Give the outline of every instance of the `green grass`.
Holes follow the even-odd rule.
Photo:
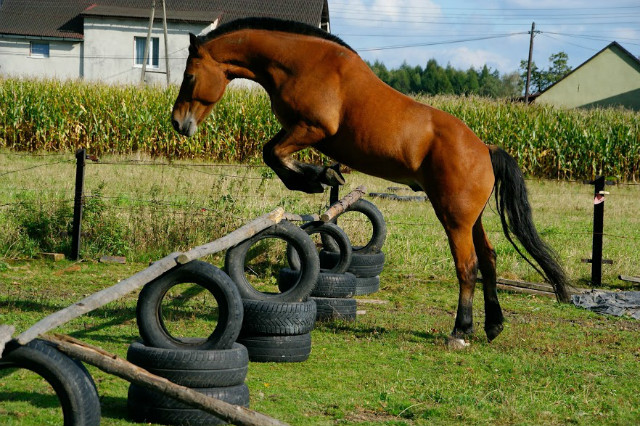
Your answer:
[[[298,364],[251,363],[247,380],[251,393],[251,407],[294,425],[371,424],[405,425],[436,424],[634,424],[639,420],[637,388],[639,352],[636,340],[640,325],[637,321],[599,316],[570,306],[561,306],[546,298],[500,293],[508,324],[505,332],[489,345],[482,334],[481,294],[476,301],[476,326],[479,332],[469,349],[459,352],[447,349],[445,339],[452,325],[456,296],[455,284],[449,280],[431,280],[424,276],[404,277],[387,268],[382,277],[382,291],[372,296],[385,304],[360,303],[359,309],[367,311],[354,323],[330,323],[318,326],[313,332],[313,351],[308,361]],[[79,299],[86,294],[112,284],[144,267],[138,264],[116,266],[85,262],[79,265],[69,262],[20,261],[10,263],[9,269],[0,276],[3,283],[0,304],[0,322],[15,324],[21,331],[43,316]],[[134,294],[74,321],[60,330],[123,356],[129,343],[138,337],[135,322],[135,298]],[[126,415],[126,382],[90,368],[100,391],[103,408],[103,425],[129,425]],[[38,400],[26,398],[24,384],[14,375],[2,379],[2,389],[24,389],[15,399],[9,392],[0,409],[14,424],[39,425],[32,417],[43,410]],[[209,323],[203,318],[210,310],[203,306],[194,316],[190,327],[203,329]]]
[[[390,231],[384,248],[387,258],[379,293],[359,298],[359,310],[364,311],[354,323],[337,322],[318,325],[312,334],[313,348],[309,361],[297,364],[250,363],[248,379],[252,408],[294,425],[419,425],[436,424],[519,425],[626,425],[640,422],[638,320],[602,316],[538,296],[499,293],[506,319],[505,331],[493,343],[487,343],[482,328],[484,317],[481,291],[476,292],[474,325],[477,333],[465,351],[448,350],[445,339],[452,329],[457,300],[457,287],[446,237],[428,203],[405,203],[369,198],[382,210]],[[0,151],[0,174],[20,170],[0,177],[0,323],[14,324],[19,332],[53,312],[144,269],[152,259],[211,240],[280,205],[295,213],[321,212],[327,202],[327,194],[307,195],[290,192],[264,168],[200,167],[192,162],[138,166],[105,163],[127,160],[121,157],[103,157],[101,165],[88,165],[86,179],[87,192],[102,201],[86,225],[81,262],[50,262],[31,258],[22,246],[30,246],[36,255],[40,241],[28,240],[18,225],[29,212],[14,209],[17,202],[43,207],[67,204],[72,197],[74,165],[71,161],[26,170],[36,165],[70,159],[66,157],[31,158]],[[591,267],[580,260],[590,256],[593,187],[576,183],[529,180],[529,186],[535,221],[544,238],[556,249],[574,284],[586,287]],[[640,276],[638,257],[640,246],[640,186],[622,185],[607,188],[604,255],[615,263],[604,267],[604,281],[608,287],[631,288],[616,278],[620,274]],[[137,338],[135,293],[57,329],[124,357],[129,343]],[[39,426],[53,415],[49,396],[36,397],[29,388],[39,385],[35,376],[22,381],[16,374],[0,379],[0,423]],[[540,281],[539,277],[517,254],[502,235],[494,209],[490,206],[485,213],[485,225],[498,253],[498,273],[501,277]],[[126,412],[127,382],[89,367],[101,395],[104,426],[130,425]],[[189,336],[211,327],[211,304],[199,296],[171,321],[176,331]],[[358,245],[369,228],[359,215],[349,212],[339,222]],[[355,173],[347,175],[347,190],[364,183],[370,192],[389,192],[387,182]],[[99,254],[126,254],[128,262],[125,266],[96,263]],[[122,233],[108,235],[118,244],[111,246],[99,241],[110,230],[101,225],[107,220]],[[222,255],[207,258],[218,267],[223,265]],[[55,235],[64,249],[65,235]]]

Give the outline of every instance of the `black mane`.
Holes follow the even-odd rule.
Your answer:
[[[261,17],[250,17],[231,21],[220,26],[206,34],[198,37],[203,43],[225,34],[244,29],[252,29],[278,31],[317,37],[334,42],[354,52],[356,51],[339,38],[317,27],[306,24],[300,22]]]

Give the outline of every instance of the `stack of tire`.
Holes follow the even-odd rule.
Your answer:
[[[380,275],[384,267],[385,257],[382,247],[386,239],[387,231],[386,223],[380,210],[372,203],[366,200],[360,199],[346,209],[345,213],[350,212],[358,212],[365,215],[371,223],[372,229],[372,236],[364,246],[353,246],[349,264],[347,271],[355,275],[356,279],[355,295],[366,295],[378,291],[380,287]],[[331,238],[323,238],[323,245],[324,249],[320,251],[319,256],[321,268],[332,268],[340,262],[342,248]]]
[[[15,369],[26,369],[34,372],[46,380],[54,390],[61,407],[65,426],[100,426],[101,410],[99,398],[95,384],[91,376],[82,363],[65,355],[48,342],[40,339],[34,339],[25,345],[21,345],[15,340],[9,341],[3,351],[0,351],[0,376],[3,377]],[[5,420],[1,424],[13,424],[9,416],[4,416]]]
[[[250,360],[254,362],[301,362],[307,360],[311,351],[311,331],[314,327],[316,314],[316,302],[309,297],[315,285],[319,270],[319,258],[313,242],[307,234],[298,227],[284,220],[235,246],[227,251],[225,259],[225,269],[236,284],[244,304],[244,317],[238,342],[247,348]],[[263,239],[278,239],[283,240],[298,253],[299,268],[300,272],[286,289],[271,293],[259,291],[250,284],[245,273],[245,266],[250,248]]]
[[[249,390],[245,383],[249,360],[246,348],[236,342],[243,321],[243,307],[241,298],[235,283],[221,270],[208,263],[196,260],[177,267],[145,285],[139,296],[137,308],[137,320],[142,341],[131,344],[126,355],[129,361],[157,375],[201,393],[235,405],[249,407]],[[171,288],[181,284],[197,284],[210,292],[218,304],[218,319],[215,328],[207,338],[181,338],[171,335],[163,320],[163,299]],[[226,423],[212,414],[196,409],[157,392],[132,384],[128,393],[128,407],[130,415],[134,421],[174,425],[213,425]]]
[[[352,298],[356,293],[356,276],[347,270],[351,262],[352,246],[346,233],[336,225],[332,223],[316,222],[309,222],[302,225],[301,229],[309,235],[319,234],[322,240],[330,239],[337,249],[336,256],[336,263],[327,268],[321,268],[311,295],[316,304],[316,321],[324,321],[338,319],[349,321],[355,320],[357,308],[355,299]],[[300,274],[300,265],[299,256],[295,250],[289,247],[287,254],[291,268],[284,268],[280,270],[278,284],[281,291],[286,291]]]

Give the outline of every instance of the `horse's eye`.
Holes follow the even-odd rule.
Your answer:
[[[195,77],[193,74],[191,74],[185,73],[184,75],[184,79],[189,81],[193,81]]]

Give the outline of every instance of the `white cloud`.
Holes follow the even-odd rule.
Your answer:
[[[501,71],[509,69],[516,68],[510,55],[504,55],[495,51],[480,49],[473,49],[466,47],[459,47],[451,50],[440,57],[447,57],[452,66],[455,68],[467,69],[471,67],[478,69],[482,68],[485,64],[493,69],[497,69]]]

